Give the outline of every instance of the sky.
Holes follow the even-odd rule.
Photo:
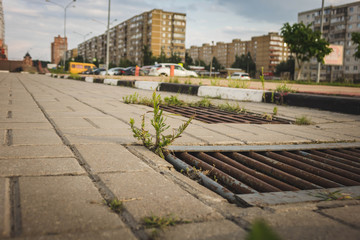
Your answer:
[[[186,49],[193,45],[200,46],[204,43],[219,42],[230,42],[234,39],[249,40],[254,36],[260,36],[272,32],[279,32],[285,22],[295,23],[299,12],[320,8],[322,0],[155,0],[111,0],[111,21],[114,26],[134,16],[153,9],[160,9],[167,11],[186,13],[187,18],[186,33]],[[34,60],[40,60],[51,61],[51,43],[56,35],[64,36],[64,6],[68,5],[72,0],[32,0],[2,0],[5,19],[5,42],[8,46],[8,59],[13,60],[21,60],[28,51]],[[108,0],[77,0],[66,11],[66,33],[69,49],[75,48],[86,39],[103,34],[106,30],[108,11]],[[357,0],[325,0],[325,6],[346,4]]]

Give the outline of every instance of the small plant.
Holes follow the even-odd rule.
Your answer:
[[[202,86],[203,84],[201,80],[199,82],[199,86]]]
[[[177,96],[175,96],[171,95],[173,96],[167,97],[164,98],[164,102],[168,105],[182,106],[185,105],[185,102],[181,100],[178,99]]]
[[[248,240],[279,240],[281,239],[275,231],[263,220],[257,220],[252,224],[250,232],[247,235],[245,239]]]
[[[141,140],[145,147],[146,147],[160,156],[160,157],[165,158],[164,153],[166,151],[166,147],[172,143],[175,139],[179,138],[191,122],[193,118],[192,116],[188,121],[181,125],[178,129],[173,131],[173,134],[167,135],[162,135],[170,126],[165,124],[165,119],[163,115],[163,110],[160,109],[161,99],[160,95],[157,95],[155,90],[152,97],[153,109],[153,119],[151,119],[151,124],[155,130],[155,141],[154,143],[151,135],[150,135],[148,130],[145,130],[145,113],[142,117],[141,129],[135,128],[135,122],[133,118],[130,119],[131,128],[133,132],[133,136],[139,140]]]
[[[281,94],[283,94],[295,92],[295,90],[293,90],[291,86],[286,85],[285,81],[284,83],[281,84],[276,87],[275,91]]]
[[[232,105],[227,102],[224,104],[220,104],[218,107],[219,109],[230,112],[241,113],[246,112],[246,109],[244,108],[242,108],[238,105],[240,104]]]
[[[71,79],[78,80],[82,79],[80,78],[82,77],[78,74],[71,73],[70,75]]]
[[[271,114],[265,113],[262,115],[262,119],[263,118],[269,121],[272,121],[273,116]]]
[[[118,213],[120,213],[123,208],[123,204],[122,201],[121,201],[117,199],[113,199],[109,204],[110,209],[115,212]]]
[[[139,102],[139,97],[138,93],[135,92],[133,95],[131,95],[123,97],[123,99],[124,103],[129,104],[135,104]]]
[[[233,80],[229,80],[228,83],[228,87],[233,88],[240,88],[240,86],[239,81]]]
[[[185,221],[178,219],[178,218],[171,215],[161,217],[153,215],[152,216],[146,217],[143,218],[143,222],[146,228],[158,228],[163,229],[164,227],[171,226],[175,226],[176,224],[185,223],[189,223],[189,221]]]
[[[318,193],[315,195],[312,196],[317,197],[319,198],[323,201],[340,200],[348,200],[355,199],[349,194],[345,193],[341,193],[339,189],[338,191],[330,192],[331,191],[326,191]]]
[[[192,83],[191,79],[189,78],[186,80],[185,80],[184,84],[186,84],[191,85]]]
[[[275,106],[273,109],[273,114],[275,117],[278,113],[278,108]]]
[[[191,106],[198,107],[209,107],[213,106],[211,102],[208,98],[204,97],[206,98],[204,98],[201,100],[191,104]]]
[[[295,124],[298,125],[311,125],[312,123],[311,119],[306,116],[300,116],[302,117],[297,117],[295,121]]]
[[[263,72],[264,67],[261,67],[261,71],[260,80],[262,85],[263,93],[263,97],[262,95],[264,102],[266,102],[265,93],[265,81],[264,77]]]
[[[211,79],[211,86],[219,86],[220,85],[220,81],[217,79]]]

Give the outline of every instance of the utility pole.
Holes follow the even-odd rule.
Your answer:
[[[108,3],[108,14],[107,31],[107,41],[106,58],[106,75],[108,74],[109,64],[109,42],[110,44],[109,38],[110,34],[109,34],[110,18],[110,8],[111,0],[109,0]]]
[[[321,11],[320,24],[320,28],[321,36],[320,36],[322,39],[323,27],[323,23],[324,7],[324,0],[322,0],[322,7]],[[321,65],[320,61],[319,63],[318,61],[317,73],[317,77],[316,82],[319,83],[320,83],[321,66]]]

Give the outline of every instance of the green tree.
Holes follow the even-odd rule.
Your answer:
[[[290,79],[293,80],[295,68],[295,61],[293,57],[291,55],[287,61],[283,61],[279,64],[276,66],[276,70],[275,74],[279,76],[282,72],[289,72],[290,74]]]
[[[132,61],[125,58],[121,58],[119,64],[120,67],[124,67],[124,68],[132,66],[134,66],[137,64],[133,62]]]
[[[256,65],[252,58],[250,53],[249,53],[246,55],[242,54],[240,57],[236,55],[235,58],[235,62],[230,66],[233,68],[240,68],[247,72],[252,76],[255,76],[256,72]]]
[[[219,71],[219,70],[224,68],[219,62],[216,57],[213,57],[212,62],[212,66],[214,70],[215,71]],[[206,69],[210,70],[210,63],[207,67],[206,65]]]
[[[352,35],[352,40],[356,45],[357,43],[357,48],[355,54],[354,53],[355,58],[360,59],[360,32],[353,32]]]
[[[173,53],[172,51],[171,56],[166,60],[170,63],[180,63],[182,59],[181,58],[178,53]]]
[[[303,63],[310,61],[311,58],[315,57],[318,62],[323,62],[325,56],[329,54],[333,50],[329,48],[329,44],[325,39],[321,38],[321,33],[318,31],[314,31],[310,28],[311,24],[306,26],[302,23],[296,23],[291,26],[289,23],[285,23],[281,30],[281,34],[283,38],[285,43],[287,43],[291,53],[295,54],[295,58],[299,68],[298,74],[296,79],[300,79],[299,78],[303,69]]]
[[[189,66],[194,65],[193,59],[191,58],[187,52],[185,54],[185,62],[184,66],[185,68],[189,68]]]
[[[144,45],[142,50],[143,56],[143,60],[142,62],[144,66],[147,65],[153,65],[155,61],[154,57],[153,56],[152,52],[149,47],[148,45]]]

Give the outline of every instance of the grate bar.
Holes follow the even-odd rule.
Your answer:
[[[330,189],[342,187],[356,186],[360,186],[360,173],[356,159],[359,152],[359,148],[332,149],[316,149],[312,148],[301,150],[297,150],[293,149],[289,151],[279,149],[274,151],[269,150],[251,151],[228,151],[222,152],[219,150],[206,152],[204,151],[186,151],[182,152],[178,150],[172,154],[178,159],[200,170],[194,170],[195,172],[206,171],[202,172],[212,178],[218,179],[220,184],[235,194],[268,193],[286,191],[312,190],[325,188]]]
[[[159,107],[165,111],[172,113],[179,114],[185,117],[190,117],[195,115],[195,119],[202,121],[206,123],[235,123],[258,124],[289,124],[292,122],[287,120],[275,117],[271,120],[265,119],[261,115],[252,113],[235,113],[229,112],[222,110],[209,107],[210,108],[202,107],[193,107],[185,106],[187,107],[173,106],[167,106],[163,105]]]

